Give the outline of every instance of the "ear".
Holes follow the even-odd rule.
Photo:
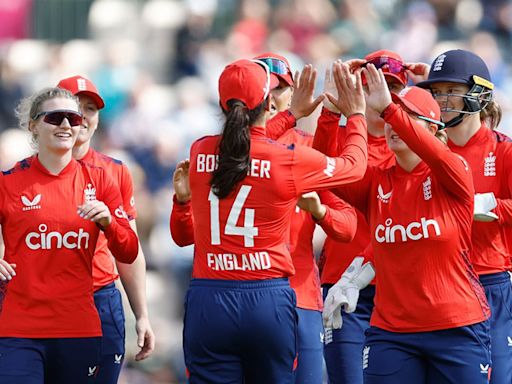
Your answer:
[[[438,125],[433,123],[429,123],[429,128],[428,128],[430,132],[434,135],[435,135],[438,130]]]

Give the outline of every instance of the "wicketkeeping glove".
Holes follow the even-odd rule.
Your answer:
[[[324,303],[323,317],[324,327],[327,328],[338,329],[342,327],[341,307],[347,313],[354,312],[356,308],[360,290],[364,288],[372,281],[375,276],[375,271],[370,261],[363,265],[364,258],[359,256],[354,258],[351,264],[345,271],[338,282],[330,288]]]
[[[490,193],[479,193],[475,194],[474,199],[474,220],[477,221],[490,222],[498,219],[498,216],[493,212],[490,211],[497,207],[497,202],[493,193],[489,192]]]

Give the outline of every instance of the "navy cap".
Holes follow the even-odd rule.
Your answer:
[[[466,84],[471,87],[476,83],[493,90],[493,86],[489,71],[483,60],[477,55],[469,51],[457,49],[445,52],[436,57],[431,66],[428,78],[426,81],[421,82],[416,85],[423,88],[428,88],[432,83],[445,82],[449,82]]]

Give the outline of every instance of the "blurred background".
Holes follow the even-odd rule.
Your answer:
[[[100,127],[95,136],[94,147],[127,163],[134,177],[140,239],[147,259],[148,269],[147,285],[150,316],[157,340],[156,351],[148,360],[136,364],[132,358],[137,351],[133,316],[125,302],[127,322],[127,353],[120,384],[186,383],[181,346],[183,298],[191,270],[192,247],[180,248],[175,245],[169,234],[169,216],[172,205],[172,174],[178,161],[188,157],[190,143],[200,136],[220,132],[221,114],[217,104],[217,78],[224,66],[236,58],[250,58],[267,50],[286,55],[294,71],[311,62],[320,72],[316,93],[323,90],[323,72],[334,59],[362,57],[373,50],[390,49],[399,52],[406,62],[431,62],[436,55],[448,49],[463,48],[471,50],[481,56],[490,68],[498,101],[505,112],[499,130],[512,135],[512,79],[511,75],[512,2],[500,0],[223,0],[0,0],[0,169],[7,169],[31,152],[26,133],[17,128],[13,110],[21,98],[43,87],[56,85],[61,78],[79,74],[91,78],[107,103],[100,115]],[[314,132],[315,117],[300,121],[300,128]]]

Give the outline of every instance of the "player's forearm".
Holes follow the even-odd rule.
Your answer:
[[[139,319],[143,317],[148,317],[147,301],[146,296],[146,262],[141,248],[139,245],[139,253],[134,263],[132,264],[126,264],[117,262],[116,264],[121,280],[133,313],[136,319]]]

